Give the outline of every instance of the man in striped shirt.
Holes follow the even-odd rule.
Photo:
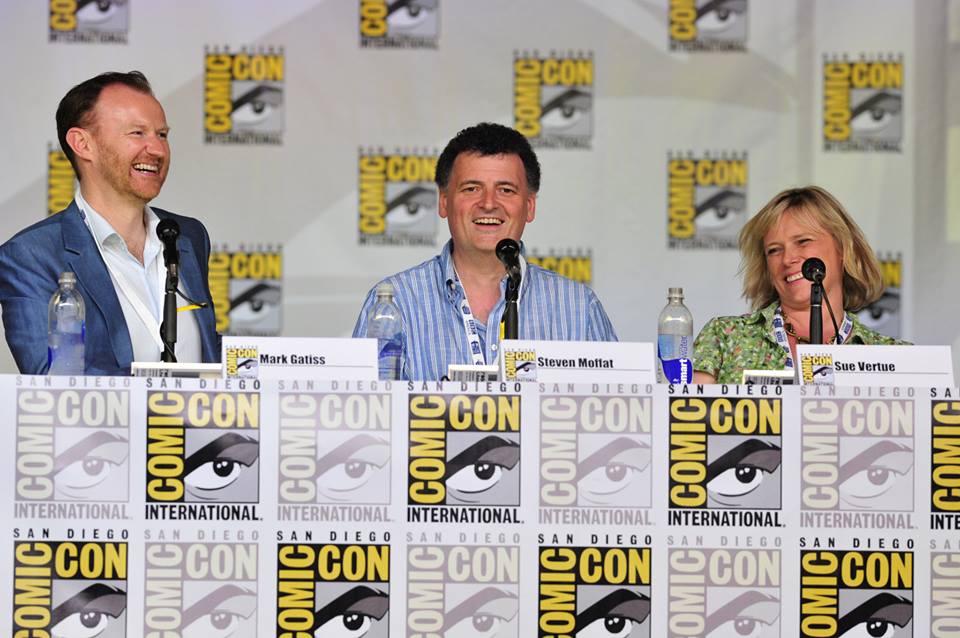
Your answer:
[[[461,131],[450,141],[438,159],[435,178],[439,190],[438,215],[447,220],[452,237],[438,256],[384,280],[393,285],[396,303],[404,318],[404,378],[415,380],[437,380],[446,375],[449,364],[495,364],[499,349],[500,322],[505,306],[506,270],[494,252],[499,241],[509,237],[519,242],[526,224],[534,220],[541,167],[526,137],[513,129],[493,123],[482,123]],[[529,340],[616,341],[617,336],[597,296],[586,286],[521,260],[523,276],[519,294],[519,338]],[[352,334],[358,338],[366,335],[368,315],[376,300],[376,286],[368,294]]]

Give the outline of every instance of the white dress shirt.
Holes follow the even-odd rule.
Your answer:
[[[133,347],[133,360],[141,362],[161,361],[162,346],[159,332],[162,315],[165,277],[166,272],[162,258],[162,244],[156,234],[159,219],[149,206],[144,206],[144,221],[146,233],[142,264],[130,253],[124,240],[106,219],[85,201],[78,187],[75,199],[100,251],[117,294]],[[178,362],[202,362],[200,331],[194,312],[177,312],[177,340],[175,352]],[[178,297],[178,305],[188,304]]]

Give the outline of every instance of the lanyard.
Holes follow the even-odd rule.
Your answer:
[[[780,307],[778,307],[772,320],[774,335],[778,344],[785,351],[786,359],[785,370],[794,370],[794,363],[790,348],[787,334],[784,325],[783,316]],[[853,324],[850,318],[845,313],[843,322],[841,326],[839,334],[834,336],[834,343],[841,344],[845,342],[852,331]]]
[[[453,266],[456,282],[460,287],[463,294],[459,304],[460,316],[465,328],[467,339],[468,350],[471,356],[473,365],[485,365],[486,361],[485,356],[479,335],[478,324],[471,310],[467,299],[466,292],[461,282],[455,266]],[[525,260],[521,255],[520,259],[521,271],[521,283],[526,276],[527,265]],[[521,296],[522,296],[522,286],[520,291],[518,291],[518,310]]]

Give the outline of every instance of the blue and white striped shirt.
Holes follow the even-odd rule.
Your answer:
[[[460,305],[464,292],[455,274],[451,252],[453,243],[448,241],[441,254],[419,265],[384,279],[394,286],[394,299],[404,319],[405,343],[404,379],[437,380],[446,375],[449,363],[470,364],[472,360],[467,334],[461,316]],[[519,308],[519,338],[526,340],[617,341],[617,335],[599,300],[589,287],[529,263],[521,286]],[[506,275],[501,282],[501,298],[491,311],[486,326],[478,323],[478,330],[486,361],[493,364],[497,359],[501,316],[505,308],[504,294],[506,283]],[[353,333],[354,337],[365,337],[368,315],[376,300],[376,286],[367,295]]]

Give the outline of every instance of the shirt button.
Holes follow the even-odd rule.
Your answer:
[[[496,351],[498,348],[497,344],[495,344],[491,345],[491,351]]]

